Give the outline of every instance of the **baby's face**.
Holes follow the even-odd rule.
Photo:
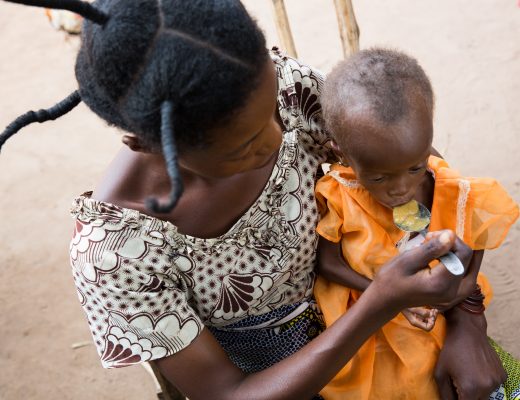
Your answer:
[[[391,208],[407,203],[414,198],[418,189],[424,181],[426,175],[428,158],[430,154],[430,147],[419,155],[411,154],[396,153],[388,154],[386,160],[381,158],[380,162],[365,163],[354,160],[351,161],[351,165],[354,170],[359,181],[371,194],[376,200],[385,206]]]
[[[369,113],[363,117],[357,117],[355,121],[346,122],[343,126],[353,140],[347,141],[348,145],[340,140],[336,140],[344,159],[353,168],[359,181],[371,194],[376,200],[385,206],[391,208],[407,203],[414,198],[418,189],[425,180],[428,160],[431,152],[432,132],[433,131],[431,113],[424,107],[414,107],[413,111],[396,123],[384,124],[375,120]]]

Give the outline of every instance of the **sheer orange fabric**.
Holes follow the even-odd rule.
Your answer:
[[[369,339],[353,358],[321,392],[326,400],[402,399],[439,399],[433,375],[434,368],[445,334],[445,319],[439,314],[433,331],[428,332],[412,327],[401,313]],[[399,253],[398,246],[407,240],[404,233],[394,226],[391,210],[378,203],[356,180],[353,170],[339,165],[333,165],[330,172],[317,183],[316,194],[322,217],[317,229],[320,235],[333,242],[341,242],[342,253],[353,269],[371,279],[384,263]],[[429,169],[435,176],[435,187],[430,230],[453,229],[472,249],[491,249],[500,245],[510,227],[518,217],[518,206],[495,180],[486,178],[463,178],[443,160],[433,156],[429,160]],[[356,302],[361,293],[318,277],[314,291],[315,296],[323,312],[328,327]],[[486,278],[480,273],[479,282],[488,303],[492,295],[491,288]]]

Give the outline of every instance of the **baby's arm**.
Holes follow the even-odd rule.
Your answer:
[[[364,291],[372,281],[360,274],[353,269],[342,255],[341,248],[341,244],[332,242],[320,237],[318,248],[318,260],[317,273],[328,280],[359,291]],[[402,312],[410,324],[426,331],[430,331],[434,326],[437,314],[437,310],[423,307],[416,307],[403,310]]]
[[[363,291],[366,289],[371,282],[371,280],[353,270],[347,261],[341,254],[341,243],[334,243],[327,240],[320,236],[318,247],[318,260],[317,273],[319,274],[328,280],[356,290]]]

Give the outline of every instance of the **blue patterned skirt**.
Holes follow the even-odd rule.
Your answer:
[[[207,327],[219,342],[234,364],[247,373],[253,373],[267,368],[293,354],[313,339],[326,328],[321,314],[315,302],[309,301],[285,306],[262,315],[249,317],[234,324],[219,328]],[[323,399],[318,394],[312,400]]]

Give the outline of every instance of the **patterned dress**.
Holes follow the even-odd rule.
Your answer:
[[[323,83],[321,74],[289,58],[281,56],[276,50],[271,54],[277,70],[279,112],[284,124],[283,140],[275,166],[262,194],[228,232],[218,238],[202,239],[183,234],[173,224],[133,210],[94,200],[86,193],[75,200],[71,212],[75,220],[75,229],[70,248],[71,263],[78,294],[103,366],[107,368],[121,367],[169,356],[188,346],[206,327],[210,328],[235,363],[246,372],[265,368],[298,349],[321,331],[322,323],[313,306],[312,298],[317,240],[315,228],[319,217],[315,202],[314,189],[320,164],[326,161],[330,154],[324,144],[329,140],[322,128],[319,94]]]

